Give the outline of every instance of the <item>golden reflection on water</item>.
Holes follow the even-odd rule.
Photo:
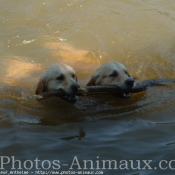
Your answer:
[[[14,1],[0,0],[0,124],[1,140],[0,149],[3,155],[17,155],[17,159],[31,160],[34,156],[46,160],[58,160],[68,163],[77,153],[80,159],[94,160],[94,155],[107,160],[123,159],[130,160],[148,160],[159,161],[160,157],[164,160],[174,160],[173,153],[174,134],[175,86],[164,86],[151,88],[144,92],[132,95],[129,99],[121,99],[111,95],[82,97],[73,105],[65,102],[58,98],[52,98],[39,102],[35,100],[34,94],[37,83],[43,71],[49,66],[59,61],[69,64],[76,70],[80,84],[84,86],[88,81],[91,75],[100,65],[109,61],[118,61],[126,65],[131,75],[136,76],[138,80],[150,79],[158,77],[175,78],[175,0],[49,0],[18,0]],[[84,132],[80,130],[77,137],[77,130],[83,126]],[[139,170],[140,174],[146,174],[146,170]],[[162,170],[156,169],[157,174],[161,174]],[[117,174],[114,170],[106,174]],[[132,172],[126,171],[133,175],[139,172]],[[119,174],[125,173],[118,170]],[[172,171],[165,174],[172,174]]]
[[[20,0],[17,2],[11,1],[7,3],[0,1],[0,23],[1,27],[0,42],[1,67],[0,72],[1,82],[6,83],[12,86],[29,88],[35,87],[40,76],[47,67],[59,61],[66,63],[73,67],[77,73],[79,81],[83,86],[87,83],[91,75],[100,65],[109,61],[118,61],[126,65],[131,75],[137,77],[138,80],[149,79],[158,77],[173,78],[175,77],[175,21],[175,4],[170,0],[165,1],[161,0],[156,0],[152,1],[146,0],[143,1],[139,0],[132,2],[128,0],[123,1],[109,0],[108,1],[102,0],[52,0],[24,1]]]
[[[71,46],[66,43],[52,42],[46,42],[48,43],[44,43],[43,47],[47,50],[51,57],[56,57],[57,59],[55,63],[59,62],[63,62],[73,67],[79,74],[79,76],[89,74],[100,66],[100,59],[102,59],[103,54],[98,51],[92,51],[77,49]],[[4,74],[1,79],[3,82],[8,84],[12,86],[21,86],[23,87],[27,85],[31,85],[32,83],[36,83],[36,79],[38,80],[41,75],[42,71],[43,73],[47,67],[41,63],[34,63],[34,61],[26,60],[20,57],[13,57],[15,58],[10,58],[10,60],[6,61],[4,70],[5,70]]]
[[[95,70],[100,66],[101,62],[101,60],[104,54],[99,52],[100,51],[90,51],[81,49],[77,49],[71,46],[66,43],[53,42],[49,42],[47,43],[43,46],[50,50],[49,51],[50,55],[52,55],[55,57],[59,58],[58,60],[67,64],[73,67],[79,74],[79,76],[80,76],[87,73],[88,74]]]
[[[35,64],[31,62],[28,62],[20,58],[16,57],[15,56],[12,60],[8,60],[6,63],[6,68],[4,74],[4,75],[1,79],[3,82],[8,84],[11,86],[26,87],[26,86],[30,87],[32,83],[36,83],[37,82],[32,80],[36,78],[36,76],[39,76],[39,72],[44,71],[44,70],[40,64]]]

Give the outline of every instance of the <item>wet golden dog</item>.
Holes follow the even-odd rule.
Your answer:
[[[37,95],[41,95],[42,93],[57,90],[61,90],[66,94],[63,99],[64,99],[71,102],[75,101],[76,97],[76,94],[79,87],[79,85],[77,82],[77,77],[73,68],[67,65],[62,63],[58,63],[49,67],[43,74],[40,79],[40,81],[39,81],[35,92]]]
[[[116,85],[124,89],[133,88],[135,84],[135,83],[134,79],[130,76],[126,69],[126,67],[122,64],[118,62],[108,62],[100,67],[92,76],[90,80],[87,84],[87,86],[103,86]],[[126,93],[122,94],[122,97],[126,97],[127,98],[131,96],[131,94],[127,94]]]

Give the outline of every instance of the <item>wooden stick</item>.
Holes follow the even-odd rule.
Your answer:
[[[159,78],[161,79],[156,79],[146,80],[139,82],[136,83],[134,87],[135,88],[122,88],[116,85],[108,86],[87,86],[84,88],[80,88],[77,94],[78,96],[87,95],[102,93],[109,93],[113,92],[118,94],[127,93],[136,93],[144,91],[150,87],[155,86],[162,86],[168,84],[175,83],[175,79],[171,79]]]
[[[138,81],[134,87],[135,88],[127,88],[123,89],[120,87],[116,85],[108,86],[86,86],[83,88],[79,88],[77,94],[75,95],[79,96],[82,96],[95,94],[104,93],[113,93],[117,94],[130,93],[136,93],[144,91],[148,88],[154,86],[161,86],[167,84],[175,83],[175,79],[171,79],[159,78],[161,79],[156,79],[146,80],[139,82]],[[54,91],[46,92],[41,95],[35,95],[37,100],[41,100],[48,97],[55,96],[62,97],[65,95],[67,95],[62,91],[61,91],[57,90],[59,91]]]

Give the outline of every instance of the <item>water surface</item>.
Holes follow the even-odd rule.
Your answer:
[[[118,160],[153,160],[153,167],[157,166],[160,160],[174,160],[175,138],[175,121],[174,117],[175,107],[175,85],[151,88],[146,92],[135,94],[129,99],[122,99],[109,95],[101,95],[81,98],[74,105],[64,102],[57,98],[52,98],[38,103],[33,96],[38,81],[43,71],[49,66],[59,61],[69,64],[75,69],[81,86],[85,86],[91,75],[100,65],[109,61],[118,61],[126,65],[131,75],[136,76],[138,81],[153,78],[175,78],[175,2],[171,0],[137,0],[133,1],[127,0],[51,0],[24,0],[12,1],[0,0],[0,120],[0,129],[1,135],[0,154],[6,156],[13,156],[22,161],[33,160],[37,157],[41,160],[59,160],[63,164],[70,164],[76,155],[82,164],[81,160]],[[105,175],[122,174],[132,175],[173,174],[171,169],[163,170],[159,168],[155,170],[103,170]],[[63,170],[68,170],[68,167],[63,167]]]

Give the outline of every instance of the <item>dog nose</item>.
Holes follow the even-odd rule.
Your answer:
[[[72,85],[71,88],[73,91],[77,91],[80,86],[78,86],[80,85],[76,83]]]
[[[132,87],[133,86],[135,81],[131,78],[128,78],[125,82],[126,85]]]

